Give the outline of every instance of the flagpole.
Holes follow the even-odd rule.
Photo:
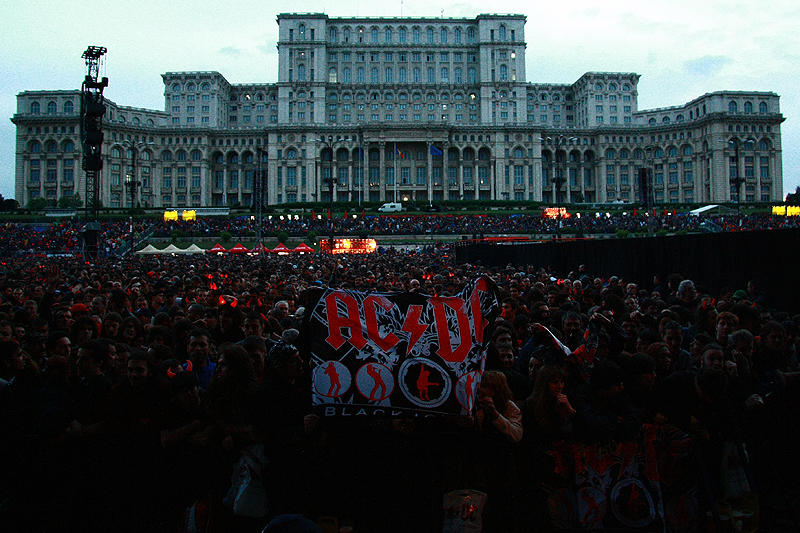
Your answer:
[[[396,140],[394,143],[394,202],[397,203],[397,182],[398,178],[397,165],[398,149],[397,151]]]

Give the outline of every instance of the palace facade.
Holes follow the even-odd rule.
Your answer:
[[[777,93],[713,91],[679,106],[638,110],[638,73],[588,72],[572,84],[528,83],[526,73],[525,16],[485,14],[472,18],[331,18],[324,14],[278,14],[278,82],[271,84],[231,84],[219,72],[169,72],[164,75],[164,111],[125,106],[106,99],[105,136],[99,192],[104,207],[126,207],[133,201],[125,181],[135,180],[135,202],[149,207],[253,206],[262,183],[265,204],[313,201],[384,201],[531,200],[557,203],[638,201],[640,167],[650,171],[653,200],[659,204],[778,201],[782,198],[781,115]],[[84,174],[81,169],[80,90],[36,91],[20,92],[12,122],[17,126],[15,192],[21,205],[40,197],[52,200],[84,193]]]

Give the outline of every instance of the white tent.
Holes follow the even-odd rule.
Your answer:
[[[197,253],[192,251],[188,249],[183,249],[179,248],[173,244],[170,244],[164,249],[159,253],[186,254]]]
[[[716,205],[707,205],[693,210],[688,213],[690,215],[699,215],[708,211],[710,211],[720,206]]]
[[[193,253],[191,254],[203,253],[206,251],[193,243],[188,247],[184,250],[184,253]]]
[[[140,250],[135,252],[137,254],[156,254],[161,252],[151,244],[148,244],[147,246]]]

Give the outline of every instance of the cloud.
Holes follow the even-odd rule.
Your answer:
[[[733,61],[730,57],[724,56],[705,56],[700,58],[695,59],[684,62],[684,69],[688,74],[702,76],[710,76],[716,74],[725,66],[729,64]]]
[[[218,50],[218,53],[225,55],[232,56],[236,56],[241,55],[242,51],[241,49],[235,47],[229,46],[222,48]]]

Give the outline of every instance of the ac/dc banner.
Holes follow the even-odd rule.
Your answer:
[[[400,416],[428,414],[461,414],[471,412],[483,369],[487,339],[483,331],[499,312],[499,302],[493,283],[486,277],[471,282],[458,296],[432,296],[410,293],[371,293],[320,288],[310,289],[306,294],[306,315],[301,336],[311,361],[313,403],[326,416]]]
[[[637,440],[600,444],[564,443],[554,446],[549,453],[555,461],[555,473],[564,480],[559,489],[550,492],[548,500],[551,521],[557,529],[606,529],[632,531],[693,531],[697,522],[697,494],[695,466],[690,455],[691,443],[687,435],[674,427],[645,424]]]

